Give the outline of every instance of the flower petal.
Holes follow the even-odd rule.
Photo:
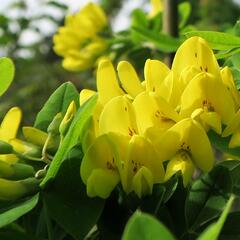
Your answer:
[[[134,98],[140,93],[144,90],[144,88],[141,83],[134,68],[133,68],[131,64],[126,61],[120,61],[117,68],[119,78],[121,82],[122,86],[126,92]]]
[[[170,69],[163,63],[157,60],[152,60],[148,59],[145,64],[144,70],[144,74],[146,83],[146,91],[152,91],[158,93],[161,91],[160,89],[162,82],[168,74],[170,71]]]
[[[98,99],[101,104],[104,105],[111,99],[115,97],[123,94],[123,91],[119,88],[117,77],[113,66],[111,62],[109,61],[103,61],[99,63],[99,64],[97,72],[97,88],[99,96],[99,98]]]
[[[90,98],[97,93],[96,92],[96,91],[91,90],[87,89],[82,89],[84,90],[81,90],[79,99],[80,103],[80,107],[81,106]]]
[[[109,171],[113,171],[117,172],[117,170],[115,164],[115,157],[108,138],[107,135],[101,135],[100,137],[96,138],[92,145],[89,148],[85,154],[82,161],[80,169],[81,177],[84,183],[87,183],[89,177],[94,169],[100,169],[98,168],[104,169]]]
[[[187,186],[190,181],[193,174],[195,168],[189,156],[186,155],[188,154],[183,152],[178,154],[171,159],[167,166],[166,172],[164,180],[165,181],[169,180],[176,172],[181,171],[183,178],[183,183],[185,187]],[[185,154],[184,155],[184,156],[181,155]]]
[[[182,71],[182,70],[189,66],[193,66],[201,70],[201,71],[208,72],[216,76],[216,77],[220,77],[220,69],[217,61],[213,52],[206,41],[202,38],[198,37],[195,36],[188,39],[179,47],[175,55],[174,60],[172,66],[172,70],[179,76]]]
[[[103,169],[94,169],[91,174],[87,181],[87,195],[90,197],[100,197],[105,199],[109,197],[113,189],[115,188],[119,181],[119,175],[115,172]]]
[[[14,107],[10,109],[5,116],[1,124],[0,133],[0,139],[7,142],[11,139],[15,138],[17,134],[18,129],[21,121],[22,115],[20,108],[16,107]]]
[[[204,102],[208,101],[207,111],[213,111],[219,114],[223,123],[227,124],[233,117],[235,112],[235,108],[233,100],[230,94],[222,82],[221,82],[216,78],[212,75],[204,73],[200,73],[188,84],[182,95],[181,100],[181,108],[180,115],[183,117],[189,117],[195,109],[200,108],[205,108]]]
[[[232,119],[228,124],[226,128],[224,130],[222,134],[222,137],[226,137],[232,134],[236,131],[237,131],[238,128],[240,128],[240,110],[238,110],[237,113],[235,113],[234,117]]]
[[[204,171],[209,171],[213,166],[215,161],[214,158],[213,150],[212,149],[211,144],[206,133],[199,123],[194,120],[192,120],[191,128],[189,130],[188,137],[187,135],[186,141],[189,146],[190,146],[191,152],[191,156],[193,161],[197,167]]]
[[[132,183],[132,191],[134,191],[137,195],[140,198],[145,195],[151,195],[153,186],[153,177],[151,172],[148,168],[144,167],[142,167],[136,174],[133,178]]]
[[[131,136],[137,133],[137,128],[135,115],[133,107],[131,103],[127,98],[128,97],[120,96],[114,98],[106,104],[100,116],[99,125],[99,134],[102,134],[112,132],[119,133],[127,136]]]
[[[128,151],[127,160],[124,166],[124,179],[122,179],[123,187],[126,192],[130,192],[132,190],[131,188],[132,182],[134,177],[137,173],[142,167],[146,167],[150,172],[152,176],[152,180],[150,180],[154,183],[158,183],[162,181],[164,176],[164,169],[162,163],[158,158],[157,152],[151,142],[149,141],[145,138],[141,136],[137,135],[136,135],[131,138],[129,145]]]
[[[240,130],[236,130],[238,131],[235,131],[231,137],[229,144],[229,148],[233,148],[238,147],[240,146]]]
[[[213,129],[216,133],[221,134],[222,130],[221,118],[220,117],[218,113],[214,112],[203,112],[200,116],[201,120],[206,124],[207,124],[207,126]]]

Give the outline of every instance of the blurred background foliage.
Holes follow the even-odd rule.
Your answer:
[[[52,35],[56,32],[58,27],[63,25],[65,16],[69,6],[58,1],[46,0],[38,0],[45,11],[36,11],[36,14],[27,14],[31,9],[27,0],[14,0],[9,2],[7,9],[0,11],[0,56],[8,56],[12,58],[16,67],[15,81],[7,92],[2,98],[0,102],[0,118],[12,106],[18,105],[23,109],[24,115],[24,124],[31,124],[37,113],[52,92],[61,84],[67,81],[72,81],[80,91],[83,88],[94,88],[95,71],[91,70],[79,73],[74,73],[64,70],[61,65],[61,58],[56,55],[53,51]],[[143,68],[144,63],[147,58],[156,58],[163,59],[165,46],[154,40],[162,29],[162,13],[153,18],[149,19],[148,14],[150,8],[148,0],[143,0],[139,2],[139,7],[144,6],[148,7],[143,10],[135,10],[129,20],[131,28],[113,33],[112,41],[119,41],[115,46],[115,60],[124,59],[130,60],[135,66],[139,70]],[[235,26],[235,35],[240,35],[239,24],[235,25],[238,20],[240,15],[240,3],[230,0],[189,0],[190,8],[183,5],[180,15],[180,35],[184,35],[185,32],[192,30],[208,30],[223,31],[232,33]],[[121,22],[117,22],[116,17],[125,12],[121,10],[131,1],[123,0],[114,1],[108,0],[100,0],[99,2],[106,12],[112,25],[117,24],[121,26]],[[167,41],[172,41],[173,48],[168,49],[168,52],[173,52],[178,40],[175,39],[164,39]],[[234,62],[238,62],[239,52],[233,56]],[[54,9],[58,14],[53,16],[48,9]],[[35,41],[30,41],[29,33],[35,36]],[[15,12],[14,17],[10,12]],[[52,31],[46,31],[49,27]],[[116,26],[111,26],[114,30]],[[230,59],[230,64],[234,64]]]

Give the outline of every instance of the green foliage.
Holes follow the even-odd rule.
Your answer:
[[[159,222],[155,218],[150,215],[142,213],[137,211],[137,212],[132,216],[127,224],[123,234],[123,240],[133,240],[137,239],[148,240],[174,240],[175,238],[163,224]]]
[[[34,126],[44,131],[46,131],[49,125],[50,124],[57,113],[62,113],[63,117],[71,101],[74,101],[77,107],[79,106],[79,94],[75,87],[72,83],[68,82],[61,85],[50,97],[47,101],[42,109],[38,114],[35,121]]]
[[[198,238],[198,240],[209,240],[209,239],[213,240],[217,240],[223,227],[225,221],[233,203],[234,198],[232,195],[231,197],[228,201],[224,210],[216,223],[214,223],[207,227],[207,228]]]
[[[213,49],[220,50],[231,50],[231,49],[240,47],[240,38],[236,36],[229,34],[221,32],[207,31],[194,31],[186,33],[186,37],[197,36],[201,37],[208,41]]]
[[[41,184],[43,187],[50,181],[54,179],[59,169],[65,158],[65,157],[72,148],[80,142],[79,137],[80,137],[85,126],[85,124],[94,108],[96,102],[97,96],[94,96],[80,108],[79,109],[75,117],[65,138],[63,142],[60,146],[51,164],[46,176],[42,182]]]
[[[30,211],[37,205],[39,198],[39,194],[34,195],[36,196],[26,198],[26,199],[21,200],[18,202],[14,203],[11,205],[6,206],[6,204],[1,204],[0,202],[0,228],[9,224],[10,223],[11,223]]]
[[[8,58],[0,58],[0,96],[7,90],[13,79],[14,75],[14,66],[12,60]]]
[[[79,172],[81,161],[83,155],[81,151],[79,146],[68,151],[56,175],[53,183],[45,190],[43,195],[44,199],[44,203],[46,206],[49,216],[55,220],[63,229],[76,239],[82,240],[94,226],[100,216],[104,206],[104,200],[97,198],[90,199],[86,194],[85,186],[81,180]],[[52,239],[56,239],[55,237]]]

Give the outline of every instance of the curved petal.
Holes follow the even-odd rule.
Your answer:
[[[24,136],[27,141],[37,145],[39,146],[43,146],[47,139],[48,135],[47,133],[40,130],[36,128],[32,127],[26,127],[26,126],[22,128],[22,131]]]
[[[99,134],[102,134],[112,132],[119,133],[128,136],[132,136],[138,132],[137,127],[134,109],[131,103],[127,98],[128,97],[120,96],[114,98],[106,104],[100,116],[99,125]]]
[[[190,158],[186,152],[181,152],[179,153],[171,159],[167,166],[166,172],[164,180],[166,181],[170,179],[176,172],[181,171],[183,179],[183,183],[185,187],[187,186],[191,179],[195,168]]]
[[[220,116],[223,123],[227,124],[232,118],[235,112],[235,108],[233,100],[230,94],[227,90],[223,83],[216,78],[212,75],[204,73],[200,73],[188,84],[182,95],[181,100],[181,108],[180,115],[183,117],[189,117],[195,109],[199,108],[203,108],[207,111],[212,111],[217,112]]]
[[[133,106],[135,110],[136,115],[136,119],[139,131],[140,134],[144,134],[147,129],[155,126],[160,128],[167,129],[171,126],[177,121],[179,120],[179,116],[178,115],[173,109],[164,99],[153,93],[144,92],[142,93],[141,93],[135,98],[133,102]]]
[[[152,60],[148,59],[145,64],[144,70],[144,74],[146,83],[146,91],[150,92],[151,91],[158,93],[159,93],[161,84],[162,82],[168,74],[169,74],[170,70],[165,64],[160,61],[156,60]]]
[[[117,69],[119,78],[122,85],[122,86],[126,92],[134,98],[140,93],[144,90],[144,88],[141,83],[134,68],[133,68],[131,64],[126,61],[122,61],[118,63]]]
[[[168,160],[172,158],[181,150],[189,152],[194,163],[202,170],[207,171],[211,169],[213,165],[214,161],[214,157],[210,142],[206,133],[199,123],[194,120],[190,118],[182,120],[166,131],[158,141],[157,143],[159,154],[162,160]]]
[[[132,188],[131,190],[135,192],[139,198],[140,198],[145,195],[151,195],[153,186],[153,177],[151,172],[148,168],[144,167],[141,167],[141,168],[136,174],[133,178],[132,183]]]
[[[110,171],[117,172],[116,166],[115,163],[115,158],[114,153],[109,142],[107,135],[103,135],[97,138],[96,138],[92,145],[91,145],[87,151],[84,156],[81,164],[80,171],[81,177],[84,183],[86,184],[93,170],[99,168],[104,169]]]
[[[5,116],[1,124],[0,133],[0,139],[7,142],[11,139],[15,138],[17,134],[18,129],[21,121],[22,115],[20,108],[16,107],[14,107],[10,109]]]
[[[105,199],[109,197],[113,189],[115,188],[119,181],[119,175],[115,172],[109,170],[101,169],[94,169],[91,174],[87,181],[87,195],[90,197],[100,197]]]
[[[111,62],[109,61],[103,61],[99,63],[99,64],[97,72],[97,88],[99,96],[99,98],[98,99],[101,104],[104,105],[111,99],[115,97],[123,94],[123,91],[119,88],[117,77],[113,66]]]
[[[122,181],[123,187],[126,192],[130,192],[131,190],[132,182],[134,177],[137,173],[142,167],[146,167],[151,173],[152,175],[152,179],[153,183],[158,183],[162,181],[164,176],[164,169],[162,163],[158,158],[157,152],[151,142],[149,141],[145,138],[141,136],[137,135],[136,135],[131,138],[129,144],[127,158],[127,159],[124,166],[124,172]]]
[[[228,68],[227,66],[223,68],[220,73],[221,73],[221,75],[223,82],[224,83],[231,94],[233,98],[235,103],[236,109],[239,109],[240,105],[240,94],[235,85],[232,73],[229,67]]]
[[[222,132],[222,128],[221,119],[218,113],[214,112],[205,112],[200,115],[201,120],[206,124],[207,124],[207,126],[213,129],[216,133],[221,134]]]
[[[209,171],[213,166],[215,161],[214,158],[213,150],[212,149],[211,144],[206,133],[199,123],[194,120],[192,120],[191,126],[189,130],[188,135],[184,139],[189,146],[192,159],[196,166],[200,168],[201,170],[205,171]]]
[[[80,106],[81,106],[90,98],[97,93],[96,92],[96,91],[91,90],[87,89],[82,89],[84,90],[81,90],[79,98]]]
[[[222,134],[222,137],[226,137],[232,134],[240,128],[240,110],[238,110],[237,113],[235,113],[234,117],[232,119],[228,124],[224,130]]]
[[[216,77],[220,77],[220,71],[218,63],[213,52],[206,41],[202,38],[196,36],[188,39],[179,47],[175,55],[172,66],[172,70],[179,76],[181,74],[182,70],[189,66],[193,66],[199,69],[204,72],[208,72],[216,76]]]
[[[240,130],[238,129],[239,130],[235,131],[231,137],[229,144],[229,148],[233,148],[238,147],[240,146]]]

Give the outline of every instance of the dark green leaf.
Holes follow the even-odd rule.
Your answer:
[[[27,233],[23,233],[25,232],[9,229],[10,230],[6,229],[1,229],[0,232],[0,239],[5,240],[42,240],[44,239],[40,239],[35,236],[32,236],[34,235]]]
[[[227,153],[233,156],[235,156],[240,157],[240,147],[234,148],[230,148],[228,147],[231,136],[227,137],[224,138],[219,135],[213,131],[209,131],[208,134],[208,138],[209,136],[210,141],[216,149],[217,149],[225,153]]]
[[[198,238],[198,240],[209,240],[209,239],[213,240],[217,240],[220,233],[227,217],[228,213],[230,210],[233,203],[234,198],[232,195],[231,197],[228,201],[223,212],[222,213],[220,217],[216,223],[213,223],[209,226],[207,228]]]
[[[232,182],[231,177],[229,172],[224,166],[216,165],[213,170],[209,173],[204,174],[201,178],[198,179],[193,183],[186,200],[185,207],[185,214],[188,227],[192,232],[199,228],[204,224],[214,219],[220,214],[224,207],[228,199],[229,192],[232,192]]]
[[[222,240],[239,240],[240,238],[240,230],[239,225],[240,213],[238,210],[237,212],[233,212],[229,214],[226,220],[223,228],[219,239]]]
[[[230,34],[220,32],[210,31],[193,31],[191,32],[186,33],[186,34],[187,37],[198,36],[203,38],[208,41],[212,48],[218,50],[229,50],[235,48],[240,47],[240,37],[235,36]]]
[[[66,155],[76,144],[80,142],[79,136],[80,137],[87,121],[92,112],[97,100],[97,95],[95,95],[80,108],[79,109],[74,118],[70,127],[70,128],[67,133],[53,160],[48,171],[46,176],[43,180],[41,184],[41,186],[45,186],[49,181],[55,177],[61,165],[66,157]]]
[[[239,196],[240,196],[240,160],[228,160],[221,162],[218,164],[228,169],[230,175],[232,180],[233,188],[233,193]]]
[[[174,237],[168,229],[160,222],[156,219],[150,215],[142,213],[138,211],[130,218],[130,219],[125,228],[122,239],[125,240],[134,240],[138,239],[145,240],[172,240],[176,239]]]
[[[21,201],[18,203],[13,205],[10,209],[10,206],[7,210],[3,211],[0,209],[1,213],[0,214],[0,228],[11,223],[34,208],[35,207],[37,203],[39,198],[39,194],[36,194],[36,195],[30,198],[28,198],[25,200]]]
[[[44,131],[46,131],[49,125],[52,121],[56,114],[60,112],[64,115],[71,101],[75,101],[76,106],[78,107],[79,105],[79,94],[75,87],[72,83],[68,82],[63,84],[50,96],[50,97],[42,109],[38,114],[35,121],[34,127],[38,128]]]
[[[86,194],[86,187],[83,183],[80,177],[80,167],[81,161],[83,154],[79,147],[75,147],[75,148],[68,152],[62,165],[61,165],[53,183],[43,194],[47,209],[50,216],[67,232],[76,239],[82,240],[86,235],[96,223],[103,209],[104,204],[104,200],[97,198],[89,198]]]

